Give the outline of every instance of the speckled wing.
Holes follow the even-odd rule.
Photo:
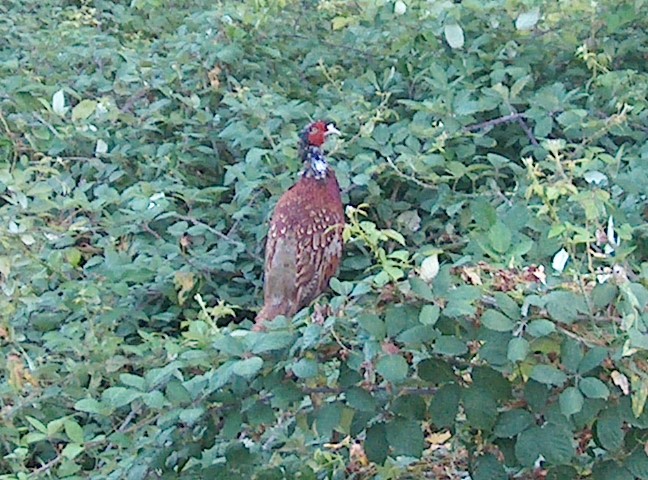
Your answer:
[[[308,210],[304,217],[306,221],[298,226],[297,235],[296,292],[296,301],[298,308],[302,308],[310,303],[327,288],[330,280],[337,272],[341,260],[343,244],[342,233],[344,220],[340,209],[320,208]]]

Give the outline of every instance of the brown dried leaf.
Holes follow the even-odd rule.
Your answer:
[[[211,87],[215,90],[217,90],[220,86],[220,82],[219,75],[221,74],[222,70],[220,66],[216,65],[208,72],[208,76],[210,83]]]
[[[480,277],[480,270],[476,267],[463,267],[461,270],[461,278],[468,283],[472,285],[483,285]]]
[[[431,445],[431,449],[434,450],[438,448],[444,447],[448,448],[451,446],[446,442],[453,436],[448,430],[443,432],[439,432],[433,433],[427,436],[426,441]]]

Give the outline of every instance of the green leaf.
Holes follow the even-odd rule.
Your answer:
[[[525,338],[515,337],[510,340],[508,345],[507,356],[508,360],[512,362],[519,362],[524,361],[527,357],[529,353],[530,349],[529,343]]]
[[[566,370],[570,372],[576,372],[583,357],[583,350],[580,342],[566,337],[562,342],[561,347],[561,361]]]
[[[396,419],[386,424],[386,435],[388,443],[392,451],[395,456],[403,455],[417,458],[421,456],[425,445],[424,436],[420,422],[403,419]]]
[[[386,380],[390,382],[400,382],[406,378],[408,371],[408,365],[406,360],[401,355],[388,355],[383,357],[377,362],[376,371]]]
[[[623,424],[623,420],[617,409],[612,407],[609,407],[600,414],[596,424],[596,435],[601,446],[607,450],[613,452],[619,450],[622,446],[624,437]]]
[[[342,282],[334,276],[329,283],[332,290],[337,294],[343,296],[349,296],[353,289],[353,283],[349,282]]]
[[[167,383],[165,390],[165,396],[168,400],[174,406],[182,406],[186,405],[190,403],[192,399],[190,394],[186,387],[178,379],[174,378]]]
[[[585,377],[580,380],[579,384],[579,388],[582,393],[588,398],[595,398],[606,399],[610,396],[610,392],[606,384],[597,378],[593,377]]]
[[[490,228],[488,233],[490,244],[495,251],[499,253],[506,253],[511,246],[512,234],[509,228],[503,223],[503,222],[499,221]]]
[[[134,389],[119,387],[110,387],[102,392],[102,402],[107,405],[113,408],[118,408],[129,404],[142,396],[142,392]]]
[[[82,444],[74,443],[68,443],[63,449],[61,453],[67,459],[71,460],[75,458],[85,450],[84,446]]]
[[[541,454],[549,464],[557,465],[569,463],[575,454],[573,435],[569,430],[564,427],[551,424],[547,424],[542,427],[532,427],[519,434],[518,439],[515,445],[515,455],[522,465],[532,467]]]
[[[78,411],[106,416],[110,415],[113,411],[113,409],[103,403],[91,398],[81,399],[75,403],[74,408]]]
[[[426,404],[422,397],[417,395],[403,395],[396,398],[391,405],[391,410],[393,413],[402,417],[414,420],[425,420],[426,416]]]
[[[389,447],[387,439],[387,431],[384,423],[377,423],[366,430],[365,451],[369,460],[378,464],[383,464],[385,461],[389,452]]]
[[[501,332],[505,332],[510,331],[514,328],[514,324],[511,320],[501,313],[495,310],[490,309],[484,312],[481,318],[482,323],[485,327],[495,331]]]
[[[142,398],[144,402],[149,408],[156,409],[161,409],[164,407],[172,405],[167,401],[162,392],[158,390],[154,390],[144,395]]]
[[[527,411],[520,409],[515,409],[504,412],[500,415],[494,428],[494,432],[495,436],[503,438],[511,438],[517,435],[533,424],[533,416]]]
[[[581,393],[577,388],[573,387],[568,387],[561,393],[559,399],[560,409],[563,415],[570,417],[570,416],[580,412],[582,410],[584,399]]]
[[[65,417],[61,417],[63,418],[58,418],[51,421],[47,424],[47,434],[50,438],[51,437],[59,433],[64,427],[64,423],[66,419]]]
[[[387,336],[394,337],[406,329],[414,326],[418,324],[417,319],[417,310],[406,305],[406,307],[400,306],[389,306],[385,313],[385,324],[387,328]]]
[[[124,373],[119,376],[121,383],[127,386],[135,388],[141,391],[145,391],[147,388],[146,382],[144,378],[140,376],[128,373]]]
[[[192,426],[196,424],[205,413],[205,409],[202,407],[197,407],[193,408],[188,408],[180,410],[179,414],[179,418],[182,422],[188,426]]]
[[[430,286],[430,285],[417,276],[413,276],[408,279],[408,281],[413,293],[418,296],[425,300],[430,301],[434,301],[434,295]]]
[[[278,332],[270,331],[258,336],[258,338],[254,343],[252,347],[252,353],[257,354],[283,349],[288,347],[294,343],[295,339],[294,335],[287,332]]]
[[[548,320],[541,319],[531,321],[527,327],[527,332],[532,336],[537,337],[541,337],[549,335],[555,332],[556,328],[554,323]]]
[[[475,480],[506,480],[509,478],[503,466],[493,454],[486,454],[477,458],[474,473],[472,478]]]
[[[553,464],[562,464],[569,463],[576,454],[572,432],[563,426],[549,424],[543,427],[544,435],[542,435],[542,450],[547,461]]]
[[[72,419],[69,418],[64,421],[64,426],[65,432],[67,436],[72,442],[80,444],[84,443],[84,435],[82,427],[78,423]]]
[[[311,359],[301,359],[293,365],[292,370],[295,375],[300,378],[310,378],[315,377],[318,373],[318,365],[316,361]]]
[[[493,296],[495,299],[499,308],[505,315],[511,319],[515,320],[519,320],[521,315],[521,311],[520,307],[517,302],[513,300],[510,296],[502,292],[496,292]]]
[[[422,360],[417,366],[418,376],[424,381],[435,385],[439,385],[450,382],[456,381],[456,377],[451,366],[446,362],[440,359],[433,358]]]
[[[84,120],[88,118],[94,112],[98,102],[92,100],[84,99],[75,106],[72,111],[72,121]]]
[[[342,413],[342,409],[339,403],[326,403],[315,413],[315,425],[318,434],[324,438],[329,438],[334,430],[337,429],[340,424]]]
[[[250,377],[256,374],[262,368],[263,364],[263,360],[259,357],[254,356],[246,359],[235,362],[232,367],[232,372],[240,376]]]
[[[364,329],[377,340],[383,340],[386,336],[386,332],[387,330],[384,321],[380,319],[377,315],[373,314],[361,314],[357,320],[360,326]]]
[[[450,335],[446,336],[445,335],[440,337],[435,341],[434,350],[436,354],[444,355],[453,357],[462,355],[468,352],[468,348],[466,343],[455,337]]]
[[[458,412],[461,395],[461,387],[455,384],[447,384],[439,389],[436,394],[432,399],[429,410],[431,418],[433,418],[435,424],[439,427],[449,427],[453,426]]]
[[[530,377],[538,382],[548,385],[561,386],[564,384],[567,379],[566,375],[555,367],[548,365],[535,365],[531,372]]]
[[[404,331],[397,336],[396,340],[411,347],[414,347],[423,343],[431,342],[433,340],[438,336],[438,332],[430,326],[422,325],[418,325]]]
[[[597,462],[593,467],[591,476],[592,480],[636,480],[635,477],[618,463],[610,460],[610,461]]]
[[[250,408],[246,410],[247,420],[252,426],[260,426],[266,424],[270,424],[276,421],[276,419],[272,408],[267,403],[259,401],[254,402]],[[236,430],[239,431],[242,427],[239,420]]]
[[[546,306],[549,315],[555,320],[563,323],[570,324],[577,320],[579,313],[584,313],[588,311],[584,300],[582,296],[571,292],[561,291],[554,291],[546,296],[547,303]]]
[[[40,432],[46,434],[48,434],[48,430],[46,426],[41,422],[37,419],[31,416],[27,415],[26,414],[25,419],[35,428]]]
[[[464,390],[463,395],[463,402],[468,424],[473,428],[484,430],[491,430],[495,423],[497,418],[497,404],[493,398],[487,391],[482,388],[472,387]]]
[[[360,387],[352,387],[347,391],[345,395],[347,403],[349,406],[357,410],[370,412],[374,412],[376,408],[376,401],[371,393]]]
[[[594,347],[587,352],[580,363],[578,367],[578,373],[582,375],[588,372],[601,365],[601,364],[608,356],[608,352],[606,348],[600,347]]]
[[[419,322],[425,325],[434,326],[439,318],[440,312],[440,308],[436,305],[424,305],[421,309],[419,316]]]
[[[636,449],[630,456],[630,457],[625,460],[624,465],[633,476],[642,480],[648,479],[648,454],[640,449]]]

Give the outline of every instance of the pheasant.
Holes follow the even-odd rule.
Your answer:
[[[322,121],[317,121],[307,126],[300,135],[299,153],[304,163],[304,170],[296,184],[281,196],[273,213],[266,242],[264,280],[264,304],[256,319],[255,330],[263,329],[262,323],[280,315],[291,316],[309,304],[327,288],[331,278],[337,271],[341,260],[343,241],[344,212],[338,182],[334,172],[329,166],[322,147],[329,134],[340,134],[333,124]]]

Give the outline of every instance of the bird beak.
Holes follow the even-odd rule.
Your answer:
[[[325,136],[331,135],[332,134],[339,135],[343,134],[331,123],[327,124],[327,129],[325,133]]]

